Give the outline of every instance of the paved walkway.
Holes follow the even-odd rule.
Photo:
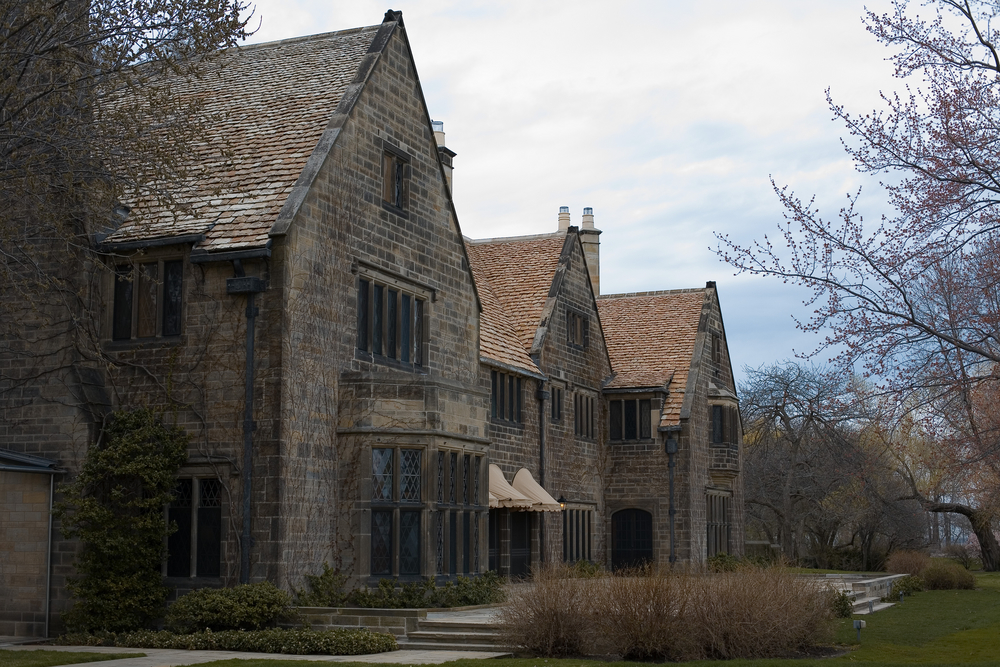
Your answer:
[[[0,644],[0,650],[42,650],[105,653],[126,653],[137,652],[146,653],[145,657],[126,658],[83,664],[95,667],[170,667],[197,664],[219,660],[246,659],[302,660],[324,662],[398,663],[409,665],[437,664],[462,659],[481,659],[510,656],[502,652],[493,653],[470,651],[403,650],[376,654],[353,656],[305,655],[219,651],[157,649],[133,649],[113,647],[88,647],[23,645],[17,646]]]

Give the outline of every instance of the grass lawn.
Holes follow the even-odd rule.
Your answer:
[[[835,642],[850,652],[837,658],[737,661],[705,661],[684,663],[691,666],[740,667],[832,667],[843,664],[878,666],[916,665],[950,667],[957,665],[1000,665],[1000,573],[977,574],[977,591],[924,591],[891,608],[863,618],[868,623],[859,646],[850,618],[838,621]],[[574,659],[503,659],[487,661],[467,660],[444,663],[452,667],[648,667],[649,663],[619,663]],[[198,667],[302,667],[307,663],[291,661],[250,660],[204,663]],[[338,663],[338,667],[360,665],[364,663]]]
[[[0,650],[0,667],[48,667],[78,663],[112,660],[129,657],[144,657],[145,653],[122,653],[116,654],[108,653],[72,652],[43,650]]]

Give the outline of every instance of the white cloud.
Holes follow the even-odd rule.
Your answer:
[[[837,102],[862,113],[878,103],[878,90],[897,88],[883,50],[861,25],[864,3],[844,0],[818,3],[789,0],[690,2],[645,0],[558,2],[553,0],[455,1],[412,0],[401,7],[431,116],[445,121],[449,147],[456,151],[455,202],[465,234],[478,237],[536,233],[555,229],[558,206],[569,205],[575,222],[584,206],[594,207],[602,243],[602,285],[606,293],[703,285],[706,280],[718,280],[734,360],[755,366],[814,347],[816,340],[795,331],[789,312],[801,313],[802,294],[774,281],[736,276],[709,251],[715,231],[745,242],[773,232],[783,213],[768,180],[770,175],[807,199],[813,194],[833,214],[862,181],[840,147],[841,128],[831,122],[823,91],[830,86]],[[253,41],[264,41],[379,23],[385,4],[363,0],[347,3],[307,0],[260,0],[256,6],[263,25]],[[875,195],[865,199],[882,212]],[[888,0],[878,0],[872,8],[880,11]]]

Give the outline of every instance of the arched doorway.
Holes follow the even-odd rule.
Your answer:
[[[626,509],[616,512],[612,517],[612,567],[616,570],[625,568],[636,567],[653,560],[653,549],[652,516],[649,512],[639,509]]]

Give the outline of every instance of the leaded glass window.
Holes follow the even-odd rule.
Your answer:
[[[445,464],[445,452],[438,452],[437,457],[437,502],[444,502],[445,476],[444,474]]]
[[[473,522],[474,559],[473,572],[478,573],[480,569],[480,542],[479,538],[480,524],[480,514],[473,514]]]
[[[436,525],[436,572],[439,574],[444,574],[444,512],[440,511],[435,513]]]
[[[400,511],[400,575],[407,575],[420,574],[420,511]]]
[[[401,449],[400,454],[400,502],[421,502],[421,473],[420,450],[410,449]]]
[[[456,503],[456,479],[458,464],[458,453],[452,453],[450,457],[449,476],[450,492],[449,497],[452,504]]]
[[[372,512],[371,555],[371,574],[376,575],[391,575],[392,547],[392,518],[393,512],[389,510],[377,510]]]
[[[213,478],[197,479],[188,478],[178,480],[173,499],[167,509],[168,520],[178,528],[167,538],[167,550],[166,575],[170,577],[195,577],[218,578],[221,574],[222,511],[223,491],[221,481]]]
[[[393,483],[392,476],[392,449],[372,448],[372,498],[375,500],[392,500]]]
[[[470,455],[464,455],[463,460],[463,476],[462,480],[463,500],[463,504],[469,504],[469,493],[470,471]]]
[[[480,481],[481,457],[475,457],[475,462],[473,470],[473,504],[478,505],[480,504]]]

